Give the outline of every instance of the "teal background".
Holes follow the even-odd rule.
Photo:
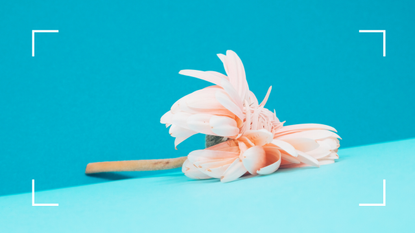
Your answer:
[[[178,75],[180,69],[214,70],[224,72],[222,65],[216,54],[231,49],[238,53],[244,63],[250,88],[261,100],[271,84],[274,88],[266,107],[277,110],[277,116],[288,125],[300,123],[322,123],[334,126],[342,137],[342,148],[415,137],[414,115],[414,60],[415,52],[413,24],[415,20],[413,1],[141,1],[8,1],[1,4],[0,16],[0,196],[31,191],[31,179],[37,179],[37,191],[127,178],[158,175],[164,172],[121,173],[90,177],[84,175],[85,165],[90,162],[120,160],[163,158],[184,156],[192,150],[203,148],[203,136],[197,136],[187,141],[174,150],[173,140],[159,120],[177,99],[197,89],[207,86],[206,82]],[[31,30],[59,30],[59,33],[36,34],[36,57],[31,57]],[[357,33],[361,30],[387,30],[386,58],[382,56],[382,34]]]

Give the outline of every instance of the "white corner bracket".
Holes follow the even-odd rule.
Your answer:
[[[35,203],[35,181],[36,180],[32,179],[32,206],[59,206],[59,204],[55,203],[51,203],[39,204]]]
[[[58,30],[32,30],[32,57],[36,56],[35,55],[35,33],[57,33],[60,31]]]
[[[386,57],[386,30],[359,30],[359,33],[383,33],[383,57]]]
[[[359,204],[359,206],[386,206],[386,181],[387,180],[383,179],[383,203],[371,204]]]

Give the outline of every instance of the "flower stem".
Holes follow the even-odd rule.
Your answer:
[[[106,172],[132,171],[144,171],[163,170],[172,169],[181,167],[184,162],[187,158],[187,156],[182,157],[169,159],[164,159],[142,160],[120,161],[109,162],[105,162],[89,163],[86,168],[85,173],[88,174]]]

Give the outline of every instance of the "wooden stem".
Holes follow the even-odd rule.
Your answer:
[[[182,157],[169,159],[140,160],[123,161],[105,162],[89,163],[86,168],[85,173],[88,174],[106,172],[131,171],[144,171],[163,170],[172,169],[181,167],[184,162],[187,158],[187,156]]]

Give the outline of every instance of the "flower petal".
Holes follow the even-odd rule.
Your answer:
[[[280,136],[278,138],[285,141],[285,139],[298,138],[309,138],[314,140],[318,140],[331,137],[337,138],[341,138],[336,133],[326,130],[309,130],[301,132],[295,133],[294,133],[286,135]]]
[[[265,166],[266,164],[266,155],[264,149],[260,146],[255,146],[248,149],[244,152],[242,156],[243,158],[242,160],[243,164],[250,174],[251,173],[252,175],[256,175],[258,170]]]
[[[199,162],[195,163],[196,167],[202,172],[211,177],[217,178],[221,178],[228,167],[232,164],[235,159],[236,158],[227,158],[229,159],[217,160]]]
[[[172,115],[172,123],[177,125],[183,128],[189,129],[188,125],[187,124],[188,116],[189,118],[192,114],[191,113],[183,112],[180,111]]]
[[[240,153],[238,143],[236,140],[226,140],[228,141],[223,142],[205,149],[206,150],[223,151],[225,151],[237,153],[239,154]]]
[[[227,69],[227,72],[230,82],[232,85],[236,90],[242,101],[244,101],[247,97],[249,89],[246,79],[244,67],[241,60],[236,53],[230,50],[227,50],[225,61]]]
[[[297,157],[301,162],[312,166],[319,167],[319,163],[318,160],[307,154],[301,151],[297,151],[298,155],[298,157]]]
[[[182,168],[182,172],[188,177],[194,179],[206,179],[213,178],[203,173],[197,169],[188,159],[183,163]]]
[[[289,143],[281,140],[275,139],[273,139],[271,143],[272,144],[280,148],[289,154],[295,157],[297,157],[297,153],[294,147]]]
[[[264,151],[265,151],[267,160],[266,165],[266,166],[257,171],[258,174],[263,175],[267,175],[272,173],[276,171],[280,167],[281,161],[281,154],[277,147],[263,147]]]
[[[195,134],[197,132],[187,129],[183,128],[177,125],[173,124],[169,131],[170,135],[173,137],[189,137]]]
[[[216,100],[225,108],[237,116],[239,119],[244,120],[244,116],[242,112],[240,107],[238,107],[223,91],[217,90],[215,96]]]
[[[234,161],[227,169],[224,173],[223,177],[221,178],[221,182],[228,182],[233,181],[237,179],[246,173],[247,171],[242,162],[239,158],[238,158],[234,160]]]
[[[333,152],[329,149],[325,147],[321,146],[319,146],[319,147],[311,151],[307,151],[307,154],[311,156],[316,159],[320,159],[327,156]]]
[[[282,162],[281,165],[286,164],[299,164],[300,162],[301,161],[297,158],[285,153],[281,153]]]
[[[297,150],[299,150],[305,152],[311,151],[319,147],[319,145],[315,140],[307,138],[284,138],[282,140],[290,144]]]
[[[230,79],[225,75],[219,72],[213,71],[205,71],[205,72],[218,77],[218,78],[222,78],[228,80]]]
[[[336,129],[330,126],[321,124],[295,124],[297,125],[293,125],[285,126],[278,131],[278,133],[287,132],[296,132],[308,130],[328,130],[332,131],[337,132]]]
[[[223,151],[203,150],[197,150],[190,153],[189,152],[188,159],[193,163],[201,162],[205,161],[220,160],[231,158],[232,158],[236,159],[239,155],[239,153],[233,152]]]
[[[184,99],[187,106],[187,107],[195,110],[216,109],[222,109],[224,108],[221,103],[218,102],[215,97],[215,93],[219,90],[223,90],[222,89],[217,87],[212,87],[214,88],[206,88],[196,91],[192,93]],[[179,103],[182,104],[182,102]]]
[[[203,80],[210,82],[217,85],[221,85],[220,84],[221,77],[219,77],[216,75],[211,74],[213,73],[201,71],[195,70],[182,70],[178,72],[180,73],[179,74],[197,78]]]
[[[319,165],[325,165],[334,163],[336,162],[332,159],[322,159],[324,160],[319,160]]]
[[[187,124],[189,128],[190,129],[196,132],[202,133],[204,134],[215,135],[212,131],[210,125],[210,118],[214,115],[208,114],[194,114],[187,118]]]
[[[213,168],[207,169],[205,173],[206,174],[207,174],[212,177],[216,178],[220,178],[224,176],[225,171],[229,168],[230,164],[227,164],[225,165]]]
[[[260,106],[263,107],[264,107],[269,97],[270,93],[272,89],[272,86],[270,86],[265,97],[261,103]]]
[[[331,138],[327,138],[322,140],[317,141],[320,145],[321,146],[322,146],[331,150],[334,150],[339,148],[340,144],[338,139],[337,138],[329,137]]]
[[[262,146],[266,144],[271,143],[273,139],[273,137],[272,133],[264,129],[260,129],[262,130],[250,130],[245,132],[244,136],[247,138],[257,146]]]
[[[165,113],[161,118],[160,122],[163,124],[170,124],[172,123],[172,119],[173,113],[172,115],[171,111],[169,111]]]
[[[228,137],[229,136],[235,136],[239,133],[239,129],[237,128],[237,124],[235,120],[227,117],[219,116],[212,116],[209,123],[211,127],[212,132],[216,134],[216,135]]]
[[[176,150],[177,148],[177,146],[182,142],[188,138],[194,135],[194,134],[198,134],[195,132],[191,135],[189,135],[182,137],[176,137],[175,139],[175,143],[174,141],[175,145]]]

